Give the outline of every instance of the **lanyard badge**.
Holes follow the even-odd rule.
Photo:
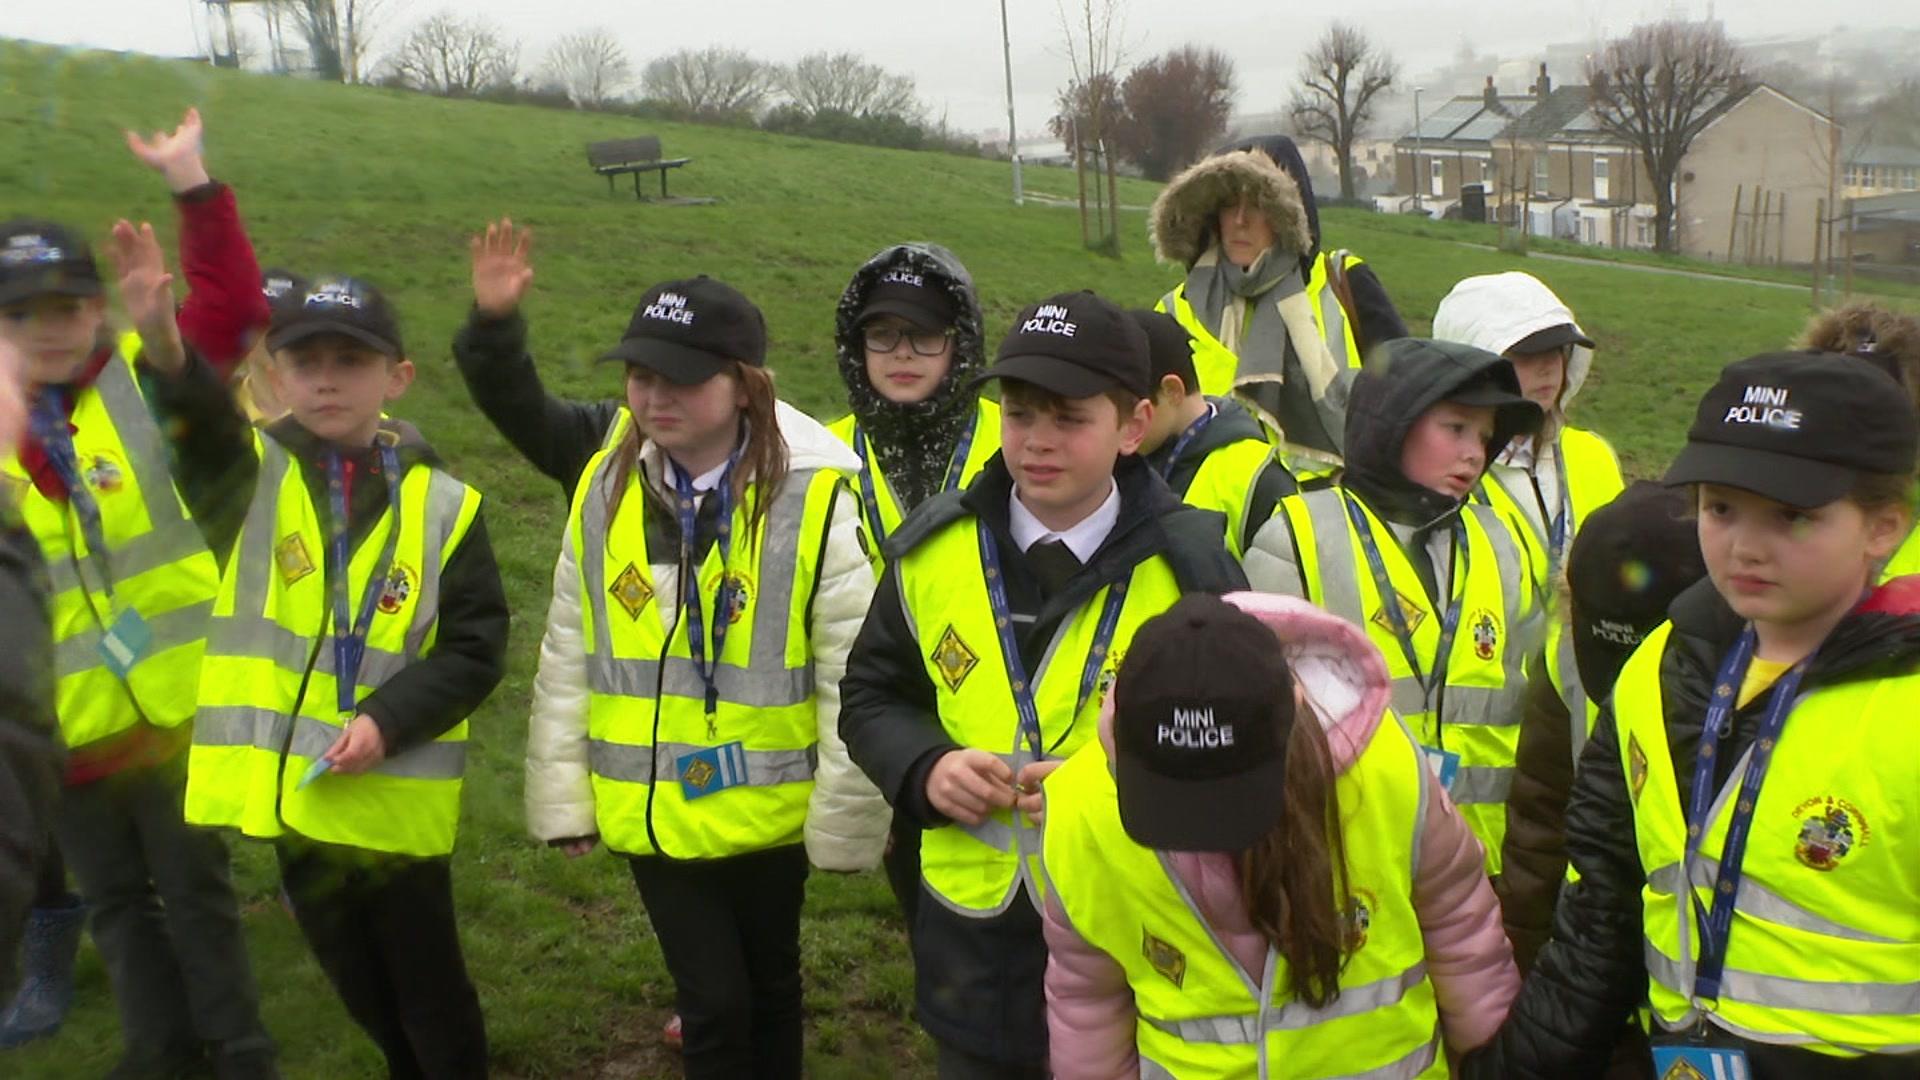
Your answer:
[[[388,493],[390,526],[381,551],[368,578],[356,617],[350,610],[349,579],[351,556],[349,495],[346,464],[338,453],[330,453],[326,459],[330,517],[327,551],[327,578],[330,592],[337,705],[342,725],[350,721],[356,710],[356,688],[371,621],[388,586],[401,527],[400,464],[390,433],[380,432],[380,458]]]

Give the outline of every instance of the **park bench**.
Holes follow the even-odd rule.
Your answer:
[[[590,165],[595,172],[607,178],[612,194],[614,176],[632,173],[636,199],[646,199],[640,187],[641,174],[658,171],[660,177],[661,199],[667,199],[667,171],[690,163],[691,158],[661,159],[661,141],[656,135],[635,138],[603,141],[588,144],[586,148]]]

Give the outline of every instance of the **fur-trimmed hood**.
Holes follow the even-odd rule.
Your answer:
[[[1305,195],[1296,179],[1270,155],[1257,149],[1226,151],[1200,161],[1174,178],[1155,200],[1149,216],[1149,234],[1157,259],[1191,268],[1215,240],[1217,212],[1250,194],[1266,215],[1279,246],[1304,258],[1312,254],[1317,243]]]

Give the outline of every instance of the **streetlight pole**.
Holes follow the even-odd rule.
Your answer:
[[[1413,175],[1413,184],[1414,206],[1416,210],[1423,210],[1422,191],[1426,180],[1421,168],[1421,156],[1423,148],[1421,126],[1420,98],[1424,87],[1417,86],[1413,89],[1415,120],[1415,152],[1412,171]]]
[[[1013,200],[1016,206],[1023,205],[1022,162],[1017,140],[1017,128],[1015,118],[1010,46],[1010,38],[1006,0],[1000,0],[1000,10],[1002,25],[1009,140],[1008,146],[1012,168]]]

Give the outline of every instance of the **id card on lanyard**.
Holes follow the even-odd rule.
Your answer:
[[[864,432],[856,422],[853,432],[852,448],[861,461],[859,476],[862,509],[867,517],[869,530],[876,544],[883,543],[888,533],[882,520],[873,473],[875,468],[869,457],[867,440]],[[941,489],[942,494],[959,489],[978,421],[977,404],[954,446]],[[903,516],[909,508],[900,508]]]
[[[1033,688],[1019,652],[998,545],[987,523],[978,521],[977,534],[992,615],[1013,694],[1022,740],[1026,742],[1036,762],[1045,760],[1050,747],[1046,745]],[[1095,630],[1094,638],[1082,668],[1072,715],[1067,718],[1069,731],[1090,698],[1111,645],[1130,582],[1123,580],[1110,585]],[[1056,747],[1067,734],[1063,731]]]
[[[59,385],[42,386],[30,415],[30,430],[65,489],[73,515],[78,521],[81,543],[99,572],[98,591],[104,595],[109,610],[95,613],[104,630],[97,648],[102,661],[123,682],[152,646],[152,631],[139,611],[130,605],[122,605],[116,595],[110,556],[99,506],[86,482],[69,427],[66,389]],[[79,555],[71,556],[83,593],[88,591]]]
[[[689,655],[703,685],[703,706],[709,739],[717,737],[717,673],[732,613],[733,583],[728,571],[732,547],[733,475],[741,450],[735,446],[710,497],[717,500],[716,544],[720,554],[720,576],[714,599],[710,634],[700,587],[700,568],[695,559],[698,495],[687,472],[669,459],[666,467],[674,481],[682,549],[681,605],[687,622]],[[674,761],[685,799],[694,800],[747,783],[745,745],[736,741],[683,753]]]
[[[1736,798],[1731,802],[1711,905],[1701,903],[1691,884],[1691,867],[1701,854],[1720,790],[1715,780],[1722,740],[1730,735],[1739,695],[1757,646],[1757,634],[1749,624],[1725,659],[1716,677],[1698,748],[1688,806],[1686,851],[1682,877],[1698,930],[1699,949],[1690,1001],[1697,1008],[1711,1009],[1720,995],[1735,908],[1743,880],[1744,857],[1763,782],[1813,653],[1799,661],[1777,679],[1754,739]],[[1660,1077],[1693,1075],[1685,1070],[1697,1069],[1705,1076],[1746,1076],[1747,1063],[1743,1050],[1704,1046],[1705,1018],[1692,1037],[1659,1047],[1655,1052]]]
[[[1469,557],[1465,527],[1456,516],[1451,532],[1454,549],[1458,557],[1458,569],[1448,580],[1450,597],[1441,622],[1432,670],[1425,672],[1395,589],[1366,515],[1349,494],[1340,493],[1351,524],[1358,537],[1388,621],[1410,670],[1423,692],[1422,712],[1434,712],[1436,699],[1444,685],[1459,622],[1468,578]],[[1449,792],[1460,768],[1460,754],[1445,749],[1442,719],[1436,712],[1433,726],[1441,746],[1422,748],[1435,775]]]

